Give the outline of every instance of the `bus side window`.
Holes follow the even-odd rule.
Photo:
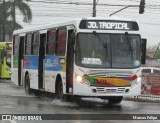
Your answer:
[[[32,48],[32,55],[38,55],[39,51],[39,32],[35,32],[33,35]]]
[[[66,27],[62,28],[59,28],[58,31],[58,38],[56,48],[56,54],[60,56],[64,56],[66,51],[66,41],[67,35],[67,31]]]
[[[31,55],[31,51],[32,51],[31,47],[32,39],[32,34],[30,33],[26,35],[25,49],[25,55]]]
[[[53,30],[49,30],[47,33],[47,35],[48,39],[47,37],[46,51],[46,55],[54,55],[55,54],[56,42],[56,36],[57,38],[56,34],[57,34],[55,29],[51,29]]]

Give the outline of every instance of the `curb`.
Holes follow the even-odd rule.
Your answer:
[[[131,101],[144,102],[149,102],[156,103],[160,103],[160,100],[156,100],[148,99],[136,98],[130,98],[126,97],[128,98],[124,98],[124,100]]]

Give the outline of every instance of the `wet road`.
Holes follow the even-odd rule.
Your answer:
[[[108,105],[107,101],[96,98],[88,99],[85,98],[78,102],[63,102],[59,100],[55,100],[54,98],[48,98],[43,96],[39,97],[33,95],[31,96],[26,95],[24,91],[23,87],[18,87],[13,83],[9,81],[6,82],[2,81],[0,83],[0,114],[147,114],[160,114],[160,103],[152,103],[128,101],[122,100],[121,104],[115,105]],[[95,120],[89,121],[91,120],[81,120],[75,121],[77,120],[72,121],[68,120],[56,120],[56,122],[54,121],[46,121],[44,122],[51,123],[57,122],[59,123],[63,122],[68,123],[82,123],[80,122],[88,123],[92,122],[95,123],[99,122],[100,123],[107,122],[103,120],[99,121]],[[0,123],[11,123],[9,122],[16,123],[26,123],[31,122],[42,123],[45,121],[0,121]],[[129,122],[137,123],[138,122],[154,122],[152,121],[139,121],[129,120]],[[120,121],[114,120],[116,121],[106,121],[111,123],[118,122],[122,123],[125,121]],[[156,123],[160,122],[160,121],[155,121]]]

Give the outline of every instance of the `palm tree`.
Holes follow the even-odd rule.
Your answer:
[[[26,2],[28,2],[31,0],[10,0],[6,2],[8,5],[10,9],[11,15],[11,17],[13,21],[13,30],[18,29],[16,26],[16,9],[19,9],[20,13],[21,12],[23,16],[23,22],[29,23],[32,19],[32,12],[29,6]]]
[[[4,3],[0,3],[0,41],[5,41],[5,36],[7,33],[11,40],[12,37],[13,29],[13,21],[10,19],[9,19],[11,15],[10,11],[9,13],[9,7],[10,9],[9,4],[10,3],[5,3],[5,7],[4,8]],[[20,25],[21,24],[15,23],[15,27],[19,29],[20,29],[23,27]]]

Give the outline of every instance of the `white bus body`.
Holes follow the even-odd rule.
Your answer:
[[[13,37],[13,45],[12,74],[11,80],[15,83],[20,86],[24,86],[27,84],[24,82],[29,82],[29,89],[33,89],[43,91],[55,93],[59,89],[58,83],[61,82],[63,94],[68,95],[74,95],[92,97],[101,97],[105,98],[113,96],[133,96],[141,94],[141,71],[140,69],[142,53],[142,44],[138,26],[137,22],[132,20],[126,20],[110,18],[89,18],[83,18],[54,24],[46,25],[39,27],[14,31]],[[88,55],[91,50],[93,50],[91,55]],[[124,46],[121,46],[121,43],[124,43]],[[98,52],[101,52],[98,57]]]

